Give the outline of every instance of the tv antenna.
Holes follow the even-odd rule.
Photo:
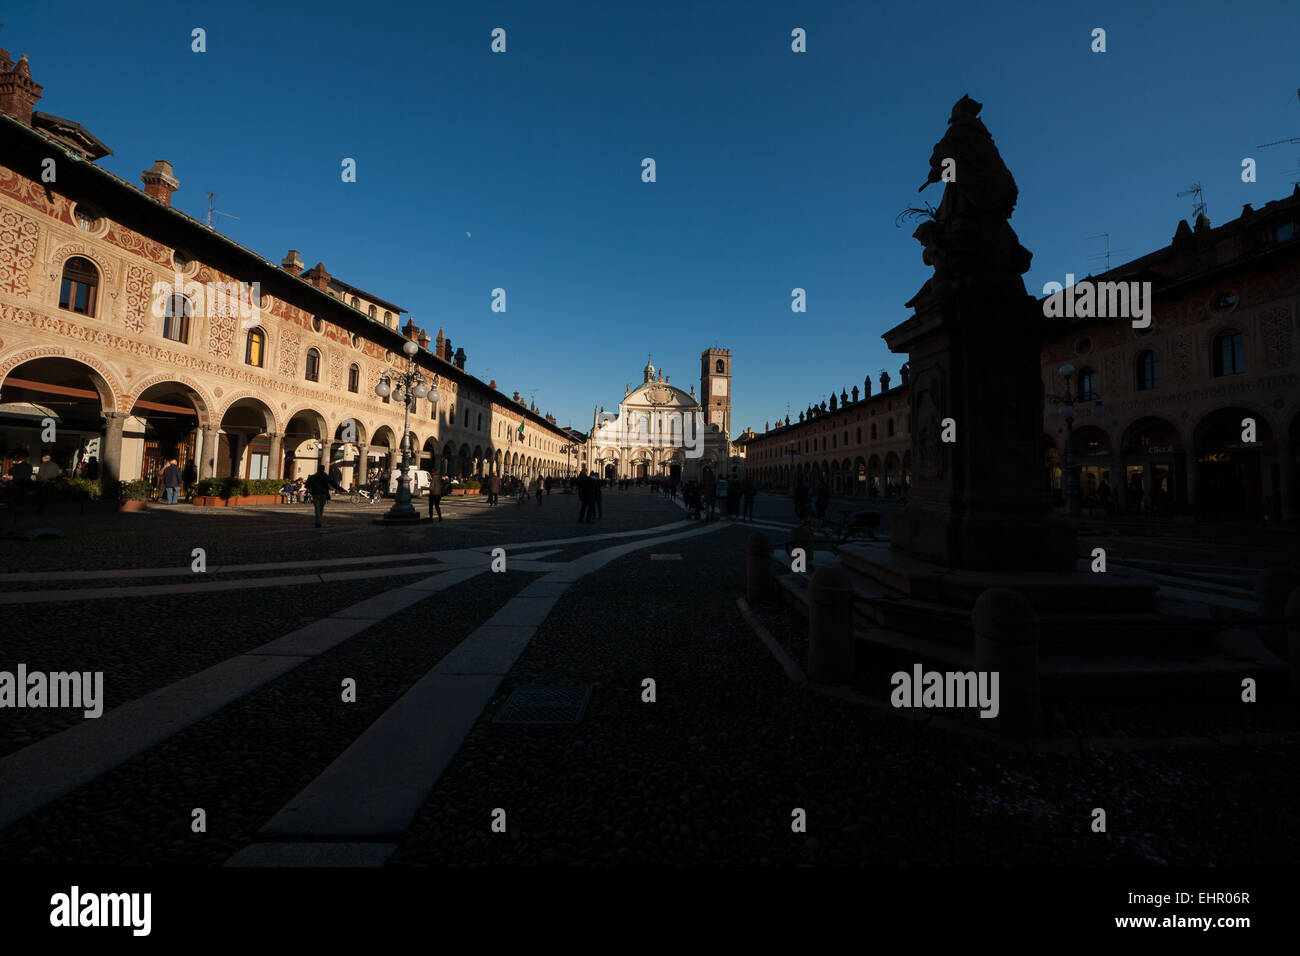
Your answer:
[[[214,210],[214,200],[215,194],[210,192],[207,195],[209,206],[206,218],[205,223],[208,228],[212,228],[212,224],[213,216],[221,216],[239,221],[239,217]]]
[[[1194,197],[1196,201],[1193,211],[1194,220],[1202,215],[1207,215],[1207,206],[1203,199],[1203,191],[1201,183],[1199,181],[1192,184],[1190,188],[1176,194],[1179,198],[1190,195]]]
[[[1261,144],[1256,147],[1258,149],[1267,148],[1272,146],[1290,143],[1300,143],[1300,137],[1292,137],[1294,138],[1284,139],[1265,144]],[[1297,88],[1297,97],[1300,98],[1300,88]]]
[[[1099,259],[1104,258],[1106,264],[1105,271],[1109,272],[1111,268],[1111,262],[1112,250],[1110,244],[1110,234],[1107,232],[1084,238],[1088,239],[1103,238],[1106,240],[1106,249],[1104,254],[1097,254],[1089,257],[1089,259]],[[1115,253],[1122,253],[1130,251],[1127,247],[1124,249],[1114,250]]]

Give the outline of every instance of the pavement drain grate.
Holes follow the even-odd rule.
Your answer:
[[[591,693],[591,686],[554,687],[530,685],[516,688],[493,720],[497,723],[532,724],[571,724],[581,722]]]

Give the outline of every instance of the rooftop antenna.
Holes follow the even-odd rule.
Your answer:
[[[213,216],[222,216],[239,221],[239,217],[217,211],[213,207],[215,194],[210,192],[207,195],[209,206],[205,222],[206,226],[211,229]]]
[[[1189,189],[1176,193],[1177,197],[1182,197],[1190,195],[1195,197],[1196,202],[1193,211],[1193,219],[1197,219],[1202,215],[1207,215],[1207,206],[1203,199],[1203,190],[1200,181],[1192,184]]]
[[[1290,143],[1300,143],[1300,137],[1292,137],[1294,138],[1284,139],[1264,144],[1261,144],[1256,147],[1258,149],[1267,148],[1272,146]],[[1300,98],[1300,88],[1297,88],[1297,97]]]
[[[1084,238],[1090,239],[1103,238],[1106,240],[1106,249],[1104,254],[1099,254],[1088,257],[1090,259],[1099,259],[1104,258],[1106,264],[1105,271],[1109,272],[1111,268],[1111,262],[1112,250],[1110,246],[1110,234],[1107,232]],[[1126,249],[1114,250],[1115,253],[1122,253],[1130,251],[1127,247]]]

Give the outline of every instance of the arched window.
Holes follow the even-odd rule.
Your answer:
[[[837,445],[837,436],[833,433],[831,437],[832,440],[831,447],[836,449]]]
[[[1088,367],[1082,367],[1077,374],[1076,398],[1081,401],[1090,401],[1095,400],[1095,371]]]
[[[894,422],[892,418],[887,420],[887,436],[891,437],[894,436],[895,432]]]
[[[188,343],[191,308],[189,301],[184,295],[174,294],[168,297],[165,309],[163,333],[164,337],[179,343]]]
[[[470,411],[468,408],[464,410],[464,427],[468,429],[468,425],[470,417]]]
[[[351,307],[355,309],[360,310],[360,304],[359,300],[355,295],[351,299]]]
[[[1159,359],[1156,351],[1148,350],[1142,352],[1137,359],[1137,390],[1151,390],[1159,387],[1160,381]]]
[[[372,320],[376,319],[377,315],[377,309],[373,304],[369,306],[368,313],[369,318]]]
[[[94,315],[100,273],[94,263],[84,257],[72,257],[66,262],[63,270],[59,304],[60,308],[90,316]]]
[[[360,371],[358,365],[354,363],[350,365],[348,375],[348,391],[352,393],[359,393],[359,377]]]
[[[1245,369],[1243,341],[1242,333],[1235,330],[1224,330],[1214,337],[1212,351],[1213,373],[1215,377],[1244,373]]]
[[[724,373],[725,369],[724,360],[718,359],[715,364],[715,373]]]
[[[259,328],[253,328],[247,333],[246,341],[245,364],[257,367],[263,367],[265,356],[265,333]]]
[[[320,353],[315,347],[308,350],[306,358],[305,376],[308,381],[319,382],[320,360]]]
[[[872,423],[870,427],[870,437],[872,441],[876,440],[877,436],[877,428],[875,423]]]
[[[479,414],[477,420],[477,430],[482,431],[482,416],[483,415]]]
[[[857,427],[856,432],[856,441],[859,445],[862,441],[862,431],[861,427]]]
[[[392,327],[393,323],[393,317],[391,311],[384,311],[384,321],[387,326]]]

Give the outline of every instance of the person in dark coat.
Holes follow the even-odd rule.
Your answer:
[[[496,505],[501,488],[501,478],[499,474],[493,472],[487,479],[488,505]]]
[[[754,480],[747,477],[744,482],[742,490],[743,496],[743,512],[742,519],[748,521],[753,521],[753,511],[757,490]]]
[[[590,522],[590,514],[593,508],[593,492],[592,481],[586,473],[582,473],[577,478],[575,483],[580,503],[580,507],[578,523]]]
[[[182,471],[178,466],[176,459],[171,459],[162,472],[162,483],[165,493],[165,503],[173,505],[178,503],[178,494],[183,481]]]
[[[194,486],[197,481],[197,471],[192,459],[188,460],[182,471],[182,483],[187,501],[192,501]],[[87,476],[89,477],[90,468],[88,464],[87,471]],[[95,461],[92,457],[91,462]]]
[[[445,480],[439,472],[432,472],[430,476],[429,493],[429,517],[432,518],[436,512],[439,521],[443,520],[440,507],[440,500],[447,490]]]
[[[324,508],[330,497],[330,488],[343,494],[343,489],[330,478],[323,466],[318,466],[317,471],[306,479],[305,485],[312,499],[315,510],[315,527],[321,528]]]
[[[602,486],[603,482],[597,477],[595,472],[593,472],[591,481],[592,489],[592,504],[594,509],[595,515],[598,519],[603,518],[602,491]]]

